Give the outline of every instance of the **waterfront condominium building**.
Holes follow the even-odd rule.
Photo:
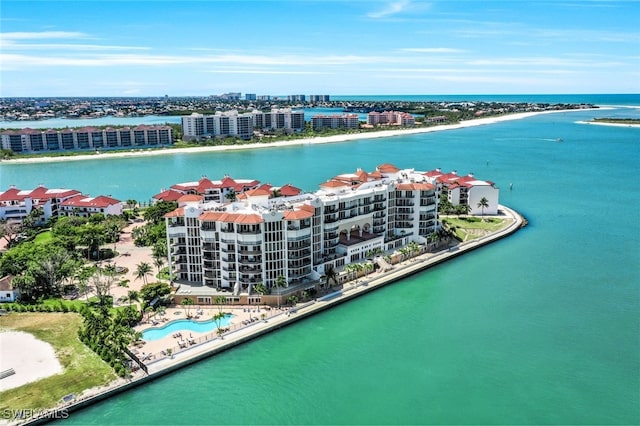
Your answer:
[[[182,117],[183,139],[188,140],[199,140],[205,138],[211,138],[232,136],[247,139],[252,138],[254,129],[264,130],[269,129],[300,130],[304,129],[304,111],[293,111],[289,108],[283,109],[276,109],[266,112],[255,110],[249,113],[239,113],[235,110],[223,112],[217,112],[213,115],[205,115],[194,113],[189,116]]]
[[[66,151],[75,150],[94,150],[124,148],[135,148],[172,144],[172,128],[168,126],[139,125],[135,127],[105,128],[85,127],[77,129],[47,130],[38,130],[27,128],[19,130],[10,130],[0,133],[1,145],[3,149],[9,149],[16,152]]]
[[[415,125],[415,120],[414,116],[410,114],[405,112],[393,111],[387,111],[381,112],[373,111],[368,113],[367,118],[367,124],[372,125],[384,125],[407,126],[411,126]]]
[[[355,129],[359,128],[359,118],[357,114],[337,114],[333,115],[316,115],[311,118],[311,126],[313,130],[325,128],[338,129],[338,128]]]
[[[275,287],[279,277],[285,277],[287,288],[304,290],[318,286],[322,275],[329,269],[340,271],[348,264],[365,260],[374,253],[386,253],[405,246],[411,242],[423,244],[438,230],[436,186],[431,178],[413,169],[402,170],[385,163],[369,173],[362,170],[336,176],[321,184],[319,190],[313,193],[270,191],[259,186],[239,194],[235,201],[206,201],[202,197],[179,201],[179,207],[165,216],[170,267],[178,283],[201,289],[195,291],[196,303],[210,303],[215,292],[232,292],[235,301],[242,300],[246,303],[261,303],[265,301],[253,290],[259,282],[269,291],[282,291]]]
[[[21,221],[35,209],[40,209],[40,217],[44,221],[52,217],[65,216],[88,216],[94,213],[112,214],[117,215],[122,214],[122,203],[118,200],[105,196],[91,197],[84,195],[79,191],[72,189],[50,189],[41,185],[34,189],[22,190],[12,186],[5,191],[0,192],[0,220],[8,220]]]
[[[178,201],[183,195],[199,195],[205,203],[212,202],[223,203],[235,199],[237,195],[251,189],[255,189],[260,186],[260,182],[256,180],[242,179],[234,179],[226,174],[221,180],[211,180],[204,175],[200,180],[193,182],[178,183],[171,186],[168,190],[164,190],[152,197],[155,202],[160,201]]]
[[[444,173],[439,168],[425,173],[430,178],[435,179],[435,183],[439,194],[442,193],[446,194],[448,201],[453,205],[466,205],[470,207],[469,213],[473,215],[483,214],[497,214],[499,201],[499,190],[493,182],[478,179],[471,173],[465,176],[459,176],[456,171]],[[487,202],[487,206],[483,207],[478,204],[483,197]]]

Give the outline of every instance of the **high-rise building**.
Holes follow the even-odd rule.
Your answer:
[[[387,253],[413,243],[426,244],[429,237],[438,230],[436,186],[431,178],[413,169],[401,170],[390,164],[383,164],[370,173],[361,170],[336,176],[321,185],[318,191],[310,193],[276,191],[260,186],[237,193],[235,202],[204,201],[202,197],[192,200],[179,201],[179,208],[166,215],[167,237],[170,267],[179,284],[202,286],[193,293],[196,303],[211,303],[211,295],[216,292],[230,292],[241,303],[265,303],[254,289],[260,283],[269,291],[277,291],[276,282],[281,276],[292,289],[305,290],[319,285],[321,276],[330,269],[341,270],[348,264],[367,260],[374,253]]]

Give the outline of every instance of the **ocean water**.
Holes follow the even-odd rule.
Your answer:
[[[494,181],[501,189],[501,202],[523,213],[530,225],[510,237],[210,359],[73,414],[64,423],[73,424],[640,424],[640,187],[635,183],[640,162],[640,129],[577,124],[596,116],[640,117],[638,107],[550,114],[466,129],[335,144],[203,154],[180,154],[142,158],[28,165],[0,164],[0,188],[13,182],[24,189],[41,182],[50,187],[67,185],[93,194],[110,193],[119,198],[144,199],[172,183],[199,179],[200,175],[255,178],[278,185],[289,182],[310,191],[332,175],[361,168],[369,171],[382,162],[425,170],[440,167]],[[612,100],[611,105],[640,105],[639,97]]]

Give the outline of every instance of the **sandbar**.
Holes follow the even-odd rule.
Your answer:
[[[602,126],[623,127],[640,128],[640,123],[627,123],[629,124],[621,123],[602,122],[596,121],[578,121],[575,123],[581,124],[598,125]]]

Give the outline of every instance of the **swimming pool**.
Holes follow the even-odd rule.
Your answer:
[[[161,327],[154,327],[146,329],[142,332],[142,339],[146,341],[151,341],[158,340],[177,332],[189,332],[206,333],[215,331],[218,328],[214,320],[203,321],[196,321],[192,320],[182,319],[172,321]],[[226,314],[224,318],[220,322],[220,327],[228,327],[232,314]]]

